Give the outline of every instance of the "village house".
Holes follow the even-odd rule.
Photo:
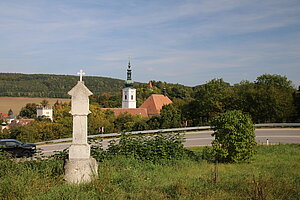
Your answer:
[[[0,118],[0,119],[4,121],[1,124],[2,130],[5,129],[9,129],[15,126],[24,126],[36,120],[32,119],[17,119],[12,110],[10,109],[7,114],[5,113],[1,113]]]
[[[53,120],[53,111],[52,107],[47,107],[39,106],[41,107],[37,107],[37,117],[42,117],[49,118],[52,122]]]

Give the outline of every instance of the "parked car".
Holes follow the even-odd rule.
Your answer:
[[[0,151],[4,151],[8,152],[17,157],[31,157],[36,151],[36,145],[32,143],[23,143],[19,141],[12,139],[1,139],[0,142]]]

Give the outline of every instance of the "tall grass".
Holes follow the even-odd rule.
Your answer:
[[[76,185],[66,184],[63,180],[63,160],[53,159],[45,161],[16,162],[10,159],[0,159],[0,199],[100,199],[219,199],[299,199],[300,195],[300,145],[278,145],[276,146],[259,146],[257,150],[257,154],[250,163],[232,164],[218,164],[218,183],[213,182],[215,165],[204,160],[196,161],[185,158],[178,160],[165,160],[161,162],[154,162],[137,160],[131,157],[117,156],[99,163],[99,175],[91,183]],[[196,154],[201,155],[202,148],[192,149]]]

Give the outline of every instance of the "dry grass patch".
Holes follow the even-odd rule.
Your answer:
[[[52,105],[58,100],[59,101],[66,102],[70,102],[70,99],[56,98],[39,98],[21,97],[0,97],[0,113],[7,113],[9,109],[12,109],[15,115],[19,114],[20,111],[22,107],[23,107],[28,103],[34,103],[39,104],[42,100],[46,100],[49,101],[49,104]]]

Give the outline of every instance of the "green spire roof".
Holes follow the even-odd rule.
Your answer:
[[[125,86],[128,87],[132,87],[134,82],[132,80],[131,73],[132,69],[131,71],[130,59],[128,63],[127,76],[127,80],[125,82]]]

